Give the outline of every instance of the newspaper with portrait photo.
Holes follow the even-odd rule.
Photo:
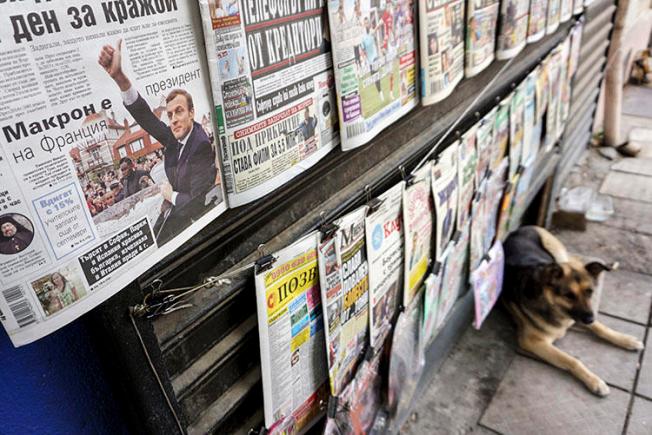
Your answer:
[[[73,0],[66,2],[0,2],[0,72],[2,76],[3,105],[0,109],[0,175],[3,181],[0,196],[0,271],[2,323],[15,345],[27,344],[61,327],[113,295],[181,245],[226,209],[222,187],[219,154],[214,132],[215,117],[210,92],[197,4],[172,0],[136,4],[131,8],[122,8],[124,2],[93,3]]]
[[[418,104],[417,84],[416,13],[413,0],[328,0],[328,8],[339,116],[342,149],[346,151],[365,144]]]
[[[499,0],[467,0],[466,23],[465,70],[465,77],[471,77],[476,75],[487,67],[494,59],[494,52],[499,6]]]
[[[530,43],[536,42],[545,36],[546,30],[546,20],[548,0],[530,0],[529,15],[527,34],[527,42]]]
[[[496,49],[496,58],[499,60],[509,59],[515,56],[525,47],[527,40],[528,22],[529,16],[530,0],[503,0],[501,4],[499,18],[499,28]]]

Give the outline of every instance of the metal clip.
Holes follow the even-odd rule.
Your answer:
[[[328,401],[327,408],[327,415],[330,419],[335,418],[337,411],[338,406],[338,402],[339,400],[337,396],[330,396]]]
[[[400,165],[399,168],[398,168],[402,178],[408,186],[414,183],[414,175],[411,174],[407,174],[406,170],[404,166],[405,165]]]
[[[260,257],[254,262],[257,274],[259,272],[265,271],[271,268],[276,259],[272,254],[266,254],[264,248],[264,244],[260,244],[257,250]]]

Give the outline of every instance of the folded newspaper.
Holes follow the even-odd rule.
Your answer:
[[[72,0],[64,2],[0,2],[0,68],[3,103],[0,109],[0,175],[2,179],[0,222],[0,319],[15,346],[24,345],[58,329],[112,296],[170,253],[182,246],[188,239],[225,210],[217,145],[214,133],[214,109],[211,99],[197,4],[191,1],[132,2],[128,9],[123,2],[88,2]]]

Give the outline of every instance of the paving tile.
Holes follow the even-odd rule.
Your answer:
[[[632,409],[632,414],[631,414],[626,435],[647,435],[652,434],[652,401],[636,397]]]
[[[482,425],[504,434],[525,434],[534,433],[538,435],[581,434],[620,434],[624,425],[630,395],[614,388],[609,396],[602,398],[593,395],[582,384],[567,373],[546,364],[521,356],[516,356],[498,390],[481,420]]]
[[[470,435],[495,435],[498,433],[482,426],[478,425],[470,432]]]
[[[652,235],[652,204],[620,198],[612,197],[614,208],[614,214],[603,224],[605,225],[645,234]]]
[[[624,114],[637,116],[639,117],[652,118],[652,106],[650,106],[649,102],[652,97],[652,89],[646,87],[629,85],[624,88],[623,93],[622,113]]]
[[[597,223],[588,222],[586,232],[580,232],[565,230],[554,231],[558,238],[565,244],[569,251],[584,253],[593,253],[600,256],[603,260],[609,262],[618,261],[622,269],[642,273],[652,274],[652,236],[633,232]]]
[[[602,297],[599,308],[600,312],[637,322],[643,324],[647,324],[649,319],[650,309],[652,302],[652,276],[623,270],[618,270],[602,274],[604,281],[602,293]]]
[[[633,387],[639,361],[639,352],[626,350],[615,346],[599,338],[582,326],[578,326],[571,329],[563,339],[559,340],[556,344],[559,348],[580,359],[588,368],[607,383],[631,391]],[[604,316],[599,316],[599,320],[609,327],[617,331],[635,336],[640,340],[644,340],[645,327],[628,322]]]
[[[620,172],[629,173],[647,176],[652,176],[652,159],[648,158],[625,158],[620,161],[616,163],[612,166],[612,170]]]
[[[652,400],[652,330],[649,330],[645,348],[636,390],[636,393],[647,397]]]
[[[500,309],[495,309],[489,316],[479,331],[469,328],[455,346],[437,374],[430,383],[414,409],[418,417],[415,421],[409,421],[401,428],[401,434],[450,434],[467,433],[473,430],[492,397],[515,355],[515,331],[506,313]]]
[[[606,177],[600,189],[600,193],[633,200],[637,201],[652,202],[652,177],[615,171],[611,171]]]

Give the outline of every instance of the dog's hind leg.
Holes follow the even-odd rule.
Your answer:
[[[603,397],[609,394],[610,390],[606,383],[596,375],[589,370],[582,362],[554,346],[553,344],[539,337],[533,336],[522,336],[519,340],[519,345],[525,350],[534,354],[546,362],[563,370],[568,371],[587,386],[590,391],[599,396]]]
[[[645,347],[642,342],[633,336],[621,333],[616,331],[597,321],[585,326],[589,329],[596,335],[601,338],[615,345],[628,350],[641,350]]]

